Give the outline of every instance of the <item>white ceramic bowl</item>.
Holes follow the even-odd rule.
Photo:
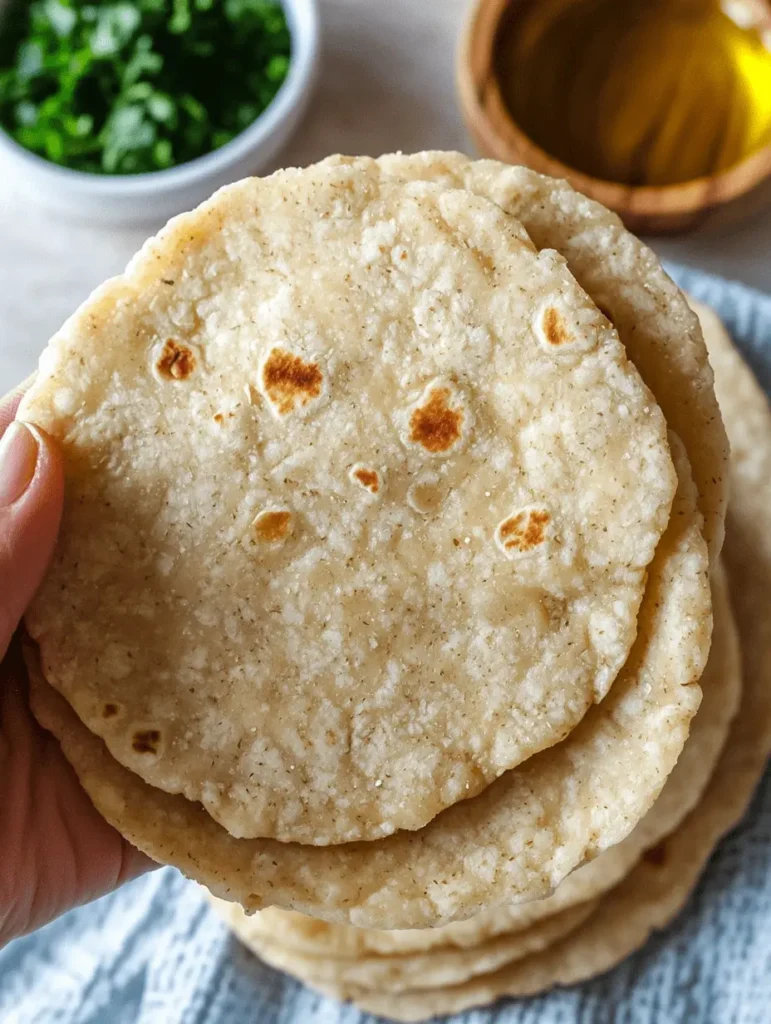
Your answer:
[[[319,20],[316,0],[282,0],[292,38],[292,55],[287,77],[269,107],[246,129],[220,149],[170,169],[137,175],[103,176],[75,171],[54,164],[26,150],[0,129],[0,182],[8,180],[49,208],[65,216],[114,225],[127,225],[162,220],[195,206],[223,185],[265,169],[288,141],[300,122],[314,85],[318,68],[320,43]]]

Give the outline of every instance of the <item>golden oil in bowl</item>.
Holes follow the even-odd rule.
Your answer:
[[[516,123],[542,149],[565,164],[595,178],[635,186],[667,186],[711,176],[730,168],[771,142],[771,52],[768,46],[771,12],[758,6],[766,0],[608,0],[527,0],[511,4],[497,34],[493,65],[502,97]]]

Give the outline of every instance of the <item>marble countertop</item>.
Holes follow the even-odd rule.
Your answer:
[[[324,37],[324,59],[320,84],[305,121],[280,163],[301,166],[336,151],[374,155],[398,149],[409,151],[432,148],[470,150],[456,102],[454,79],[455,46],[467,0],[320,0]],[[147,225],[133,230],[107,229],[57,221],[0,181],[0,395],[30,373],[48,337],[99,282],[122,269],[144,238],[159,225]],[[771,292],[771,202],[762,206],[755,205],[686,236],[652,242],[661,255]]]

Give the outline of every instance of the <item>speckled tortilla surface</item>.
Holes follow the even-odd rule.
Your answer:
[[[569,734],[609,691],[633,647],[647,571],[666,526],[676,483],[663,416],[608,320],[575,281],[560,254],[533,246],[520,223],[487,198],[422,182],[398,183],[373,161],[364,159],[246,181],[230,187],[147,243],[123,276],[101,287],[52,340],[21,412],[60,441],[67,465],[67,506],[54,564],[26,619],[48,679],[119,762],[156,789],[197,802],[233,836],[320,845],[369,840],[420,827]],[[544,886],[561,869],[544,850]]]

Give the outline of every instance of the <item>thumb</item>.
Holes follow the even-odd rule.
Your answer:
[[[63,497],[63,470],[61,457],[51,439],[36,427],[15,420],[7,428],[0,441],[0,661],[4,657],[13,634],[27,606],[41,582],[51,557],[61,516]]]

